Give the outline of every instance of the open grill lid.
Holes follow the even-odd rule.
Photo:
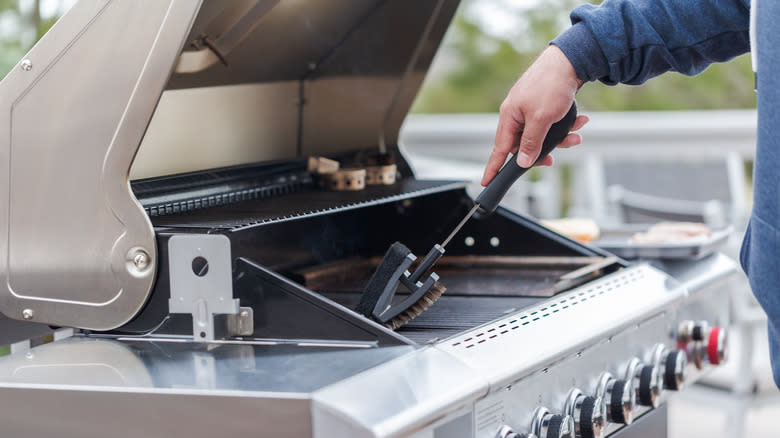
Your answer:
[[[0,136],[0,181],[5,188],[0,198],[0,237],[0,312],[12,318],[48,324],[106,330],[129,321],[145,303],[155,279],[158,260],[154,229],[131,189],[128,179],[224,166],[237,163],[329,153],[378,145],[379,137],[391,145],[456,6],[456,0],[283,0],[208,1],[184,0],[98,0],[77,2],[1,82],[0,87],[0,128],[9,135]],[[227,66],[214,62],[204,48],[216,57],[209,44],[227,60]]]
[[[230,1],[208,0],[203,3],[155,114],[133,170],[133,179],[244,163],[317,155],[328,155],[362,148],[395,144],[402,123],[457,7],[458,0],[270,0]]]

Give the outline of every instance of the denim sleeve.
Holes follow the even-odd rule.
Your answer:
[[[580,79],[587,81],[599,80],[607,84],[640,84],[653,77],[668,71],[674,71],[689,75],[695,75],[714,62],[722,62],[749,51],[749,0],[605,0],[600,6],[586,5],[578,7],[571,13],[572,27],[551,41],[563,51],[572,63]]]

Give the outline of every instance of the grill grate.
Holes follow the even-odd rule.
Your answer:
[[[494,320],[506,315],[534,305],[540,302],[543,298],[530,297],[445,296],[440,298],[435,304],[419,316],[397,331],[404,336],[418,343],[426,343],[438,339],[443,339]],[[323,295],[349,308],[355,308],[361,295],[352,293],[323,293]]]
[[[464,187],[465,183],[446,181],[419,181],[411,179],[405,179],[391,186],[373,186],[357,192],[336,192],[314,189],[303,190],[267,200],[263,199],[249,200],[196,211],[183,211],[178,214],[162,216],[153,218],[153,225],[160,227],[224,228],[236,231],[253,226],[334,213],[372,205],[390,203],[414,197],[441,192]]]

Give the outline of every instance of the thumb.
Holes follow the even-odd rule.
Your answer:
[[[525,168],[530,168],[538,158],[541,150],[543,140],[552,125],[550,124],[528,121],[523,130],[517,154],[517,161],[519,166]]]

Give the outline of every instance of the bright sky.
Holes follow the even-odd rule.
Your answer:
[[[469,8],[468,12],[476,18],[484,32],[488,33],[489,35],[501,38],[510,38],[516,34],[522,25],[518,19],[519,15],[519,11],[533,7],[541,2],[538,0],[472,0],[465,6]]]

